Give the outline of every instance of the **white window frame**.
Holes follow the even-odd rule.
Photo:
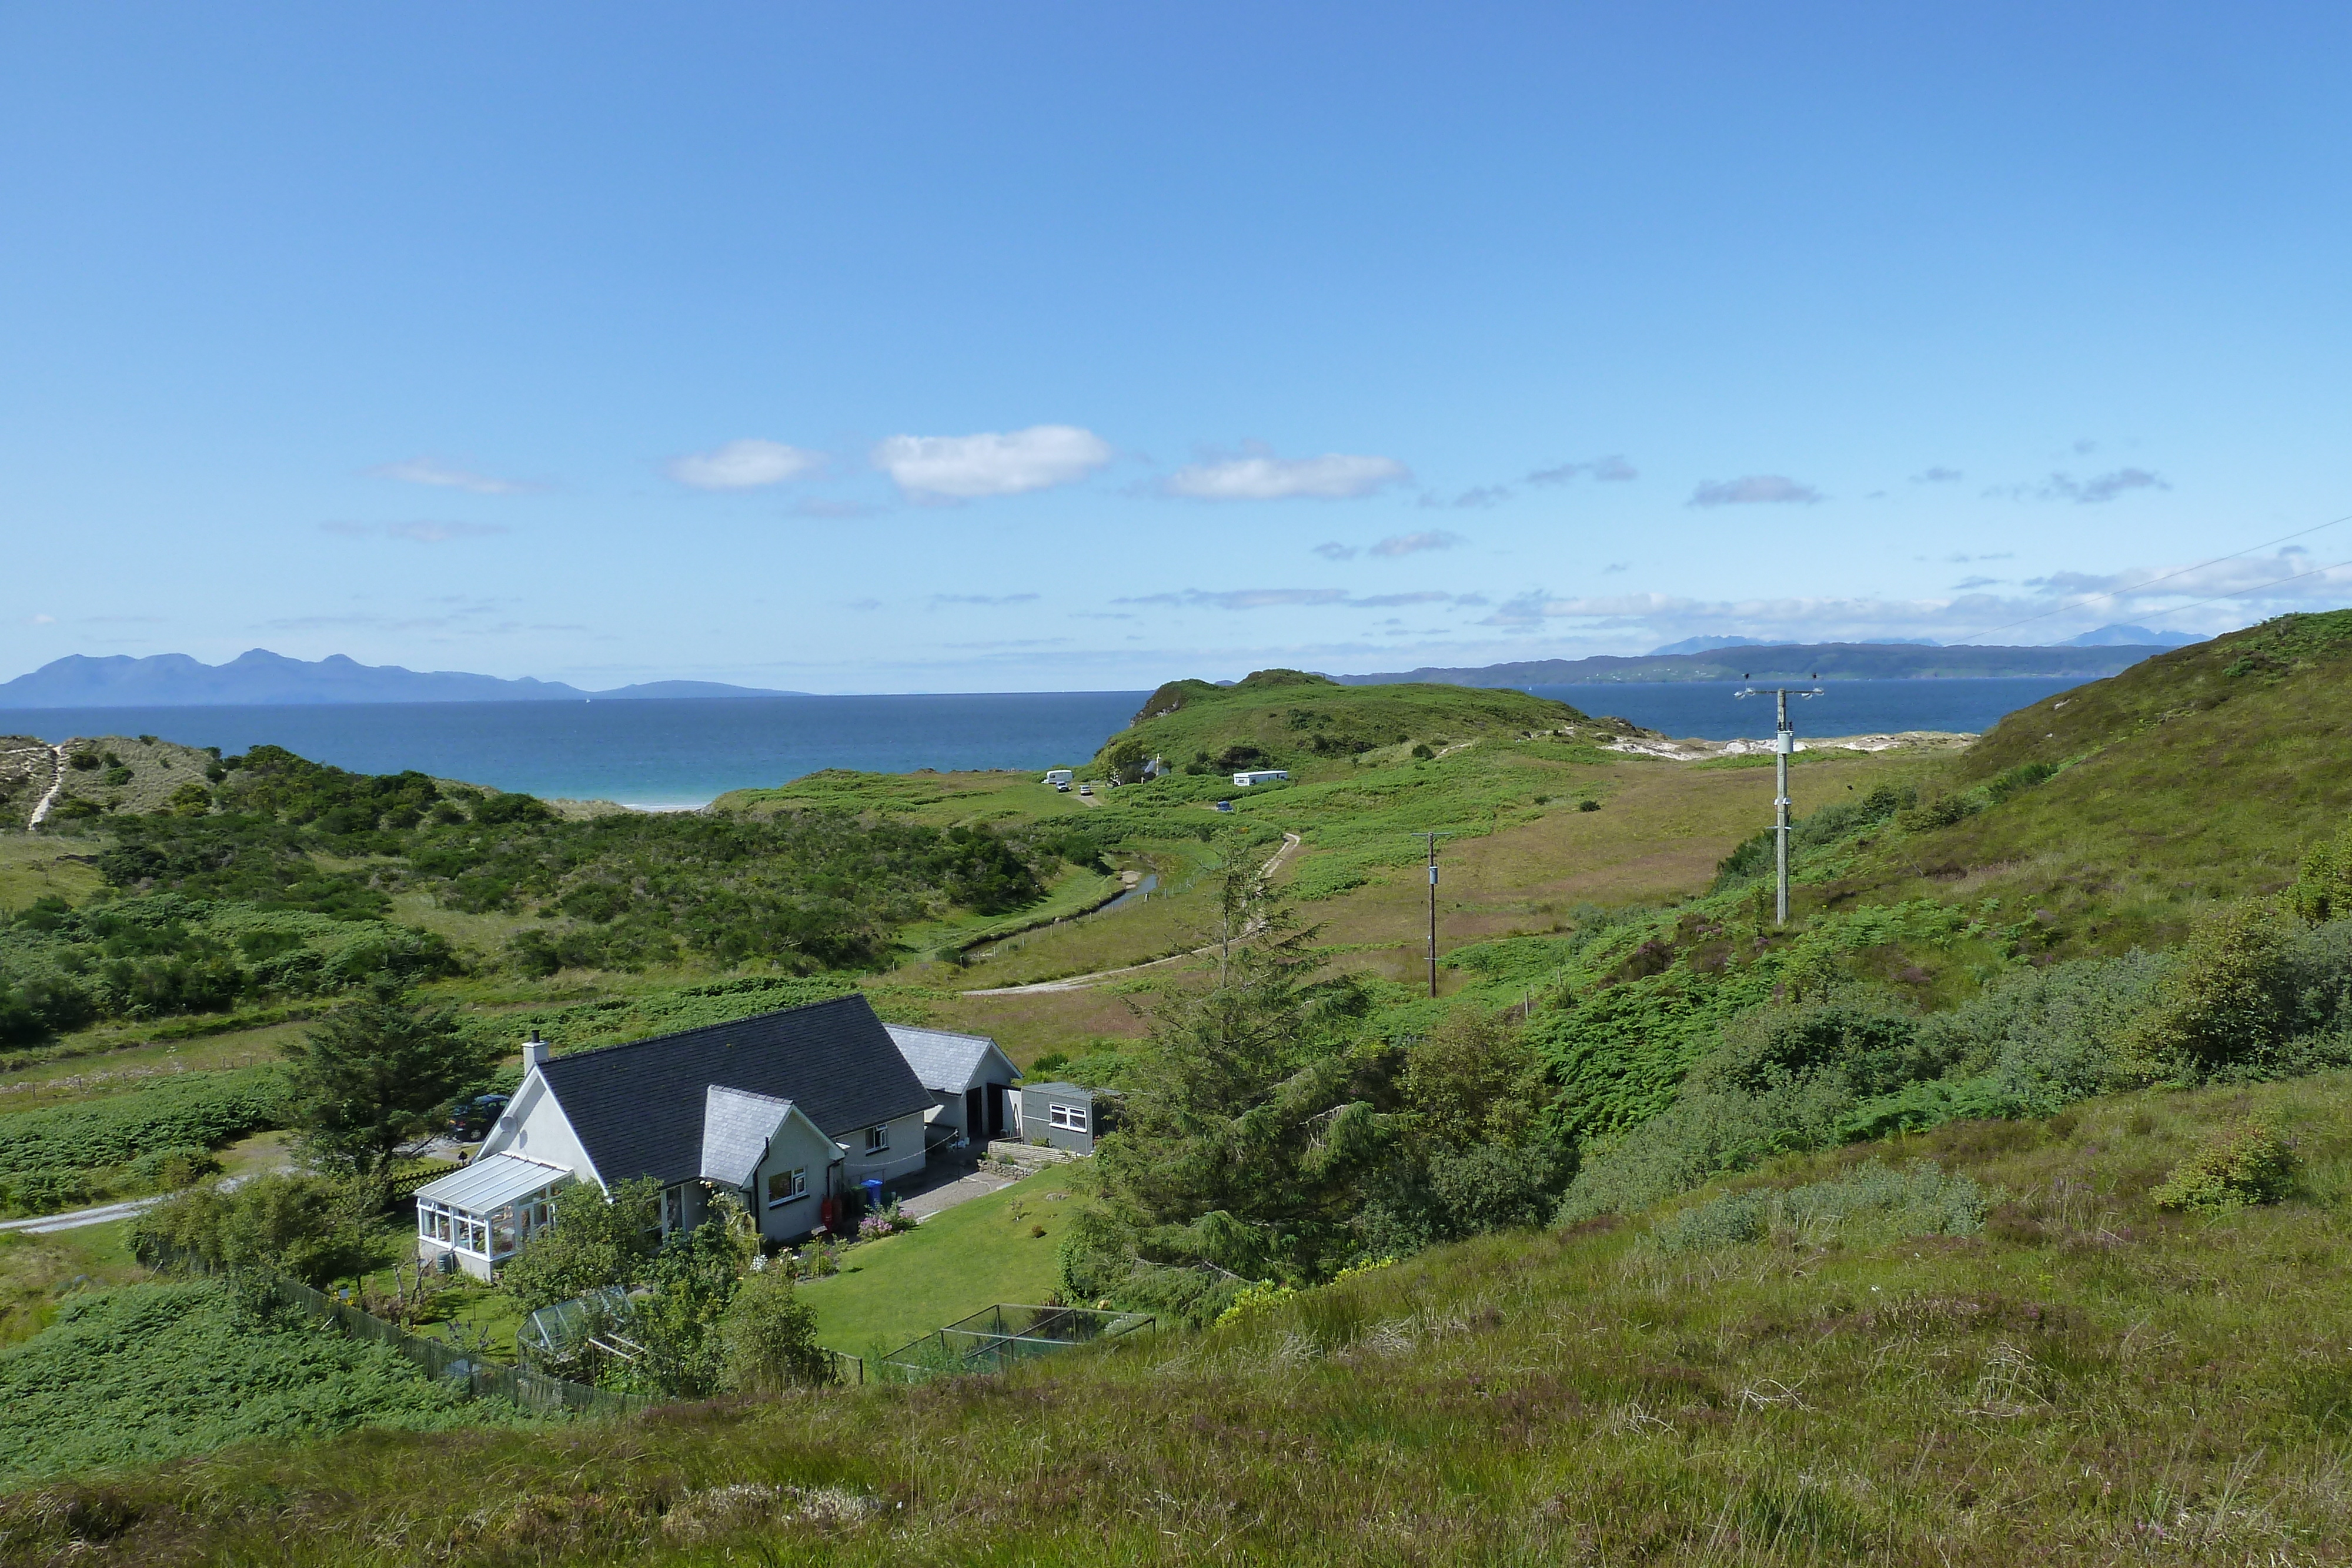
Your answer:
[[[890,1136],[887,1124],[865,1129],[865,1152],[868,1155],[888,1152],[890,1145]]]
[[[767,1187],[767,1207],[772,1209],[781,1207],[805,1198],[809,1195],[807,1166],[798,1166],[788,1171],[781,1170],[770,1173]],[[774,1196],[776,1184],[781,1179],[788,1179],[789,1191],[786,1196],[780,1197]]]
[[[1083,1134],[1089,1132],[1089,1114],[1087,1106],[1055,1102],[1049,1104],[1049,1123],[1055,1127]]]

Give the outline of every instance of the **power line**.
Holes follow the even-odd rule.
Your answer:
[[[2135,593],[2159,583],[2306,536],[2352,520],[2352,513],[2315,526],[2244,549],[2228,555],[2149,579],[2124,589],[2092,595],[2078,601],[1958,638],[1948,645],[1966,644],[1980,638],[2056,615],[2078,610],[2099,601],[2117,598],[2126,593]],[[2198,602],[2208,603],[2252,590],[2242,590]],[[2179,609],[2196,607],[2191,605],[2174,607]],[[2172,612],[2149,612],[2167,614]],[[2290,577],[2280,581],[2295,580]],[[2313,575],[2307,572],[2297,576]]]
[[[2330,565],[2314,569],[2287,577],[2213,596],[2208,599],[2147,613],[2151,619],[2270,588],[2352,565],[2352,558]]]

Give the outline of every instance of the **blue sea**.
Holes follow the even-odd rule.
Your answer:
[[[357,772],[415,770],[551,798],[602,799],[646,808],[691,808],[732,789],[774,785],[826,768],[892,772],[1078,766],[1130,719],[1148,693],[1118,692],[316,706],[0,710],[0,734],[31,735],[54,742],[78,736],[145,735],[234,754],[266,742]],[[2048,679],[1934,679],[1826,682],[1823,695],[1793,706],[1800,735],[1824,736],[1915,729],[1981,731],[2006,713],[2080,683]],[[1531,687],[1591,713],[1616,715],[1675,736],[1722,739],[1769,735],[1774,723],[1769,701],[1734,698],[1735,686],[1695,683],[1625,684]]]

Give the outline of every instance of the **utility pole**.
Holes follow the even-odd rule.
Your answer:
[[[1437,956],[1438,902],[1438,869],[1435,847],[1438,838],[1450,835],[1429,831],[1420,835],[1427,839],[1428,904],[1428,934],[1427,960],[1429,994],[1433,999],[1438,994]]]
[[[1790,835],[1791,831],[1789,768],[1795,747],[1795,737],[1789,706],[1790,696],[1808,697],[1824,695],[1818,684],[1810,688],[1744,688],[1734,695],[1738,698],[1771,695],[1777,698],[1775,827],[1777,874],[1776,925],[1786,925],[1789,916]],[[1810,678],[1818,683],[1818,674]]]

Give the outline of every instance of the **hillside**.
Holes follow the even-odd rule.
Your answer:
[[[1952,904],[1997,898],[2045,912],[2055,953],[2109,952],[2175,939],[2199,910],[2213,901],[2278,890],[2291,881],[2301,855],[2352,807],[2352,611],[2293,616],[2176,651],[2013,713],[1927,785],[1923,810],[1900,835],[1875,841],[1842,873],[1823,876],[1804,896],[1822,907],[1929,897]]]
[[[192,1464],[65,1482],[0,1501],[0,1555],[25,1562],[320,1564],[793,1562],[1945,1563],[2344,1562],[2352,1500],[2336,1478],[2352,1401],[2352,1310],[2343,1296],[2352,1125],[2342,1076],[2284,1085],[2103,1101],[2047,1124],[1958,1125],[1903,1144],[1788,1162],[1632,1222],[1485,1238],[1361,1275],[1207,1333],[1140,1335],[988,1379],[690,1406],[622,1423],[430,1435],[375,1431],[298,1448],[245,1447]],[[2207,1137],[2252,1111],[2295,1140],[2301,1173],[2283,1204],[2186,1215],[2155,1207],[2150,1191]],[[1774,1194],[1788,1220],[1760,1231],[1746,1219]]]
[[[1250,768],[1301,768],[1418,743],[1436,747],[1477,737],[1574,732],[1600,741],[1633,730],[1622,720],[1593,720],[1568,705],[1519,693],[1450,685],[1408,685],[1370,691],[1297,670],[1265,670],[1226,687],[1198,680],[1171,681],[1152,693],[1128,728],[1108,739],[1097,757],[1097,767],[1134,774],[1145,758],[1160,757],[1180,771],[1213,774]]]
[[[1894,679],[1976,677],[2100,677],[2115,674],[2165,651],[2168,644],[2034,647],[1902,645],[1875,643],[1742,645],[1678,653],[1523,661],[1471,668],[1426,667],[1410,672],[1339,677],[1344,685],[1360,685],[1422,682],[1486,687],[1637,682],[1735,681],[1749,678]]]

